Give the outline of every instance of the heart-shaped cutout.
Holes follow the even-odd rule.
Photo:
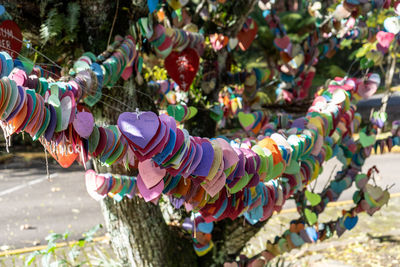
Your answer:
[[[171,52],[164,62],[168,75],[179,85],[180,89],[184,91],[188,91],[197,73],[199,66],[199,56],[195,49],[190,48],[186,48],[186,49],[180,52]]]
[[[143,149],[146,147],[155,136],[160,126],[160,121],[158,117],[155,113],[151,112],[144,112],[139,114],[135,113],[128,112],[124,112],[119,116],[118,121],[118,126],[122,134],[126,137],[128,141],[139,147]]]
[[[138,166],[139,172],[145,185],[147,189],[149,189],[155,186],[163,179],[166,174],[166,170],[156,166],[155,165],[154,161],[151,159],[150,159],[140,162],[139,162]]]

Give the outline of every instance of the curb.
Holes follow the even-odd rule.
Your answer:
[[[22,254],[30,252],[32,252],[45,249],[47,248],[47,245],[40,245],[42,246],[27,247],[19,249],[11,250],[7,250],[3,252],[0,252],[0,257],[9,256],[18,254]],[[66,247],[67,246],[71,246],[78,243],[80,241],[73,241],[69,242],[64,242],[58,243],[56,244],[56,248]],[[106,236],[100,236],[102,237],[97,237],[93,238],[92,242],[99,242],[107,240],[109,240],[110,239]]]

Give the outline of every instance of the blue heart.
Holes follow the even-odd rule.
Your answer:
[[[345,226],[347,230],[352,230],[350,229],[354,228],[358,221],[358,216],[354,216],[356,217],[347,217],[344,222],[344,226]]]
[[[314,228],[312,227],[308,227],[305,229],[307,233],[311,240],[313,240],[315,243],[318,239],[318,234]]]
[[[148,6],[150,13],[154,13],[152,12],[157,8],[158,4],[158,0],[149,0],[147,1],[148,5]]]
[[[211,222],[212,223],[207,223],[203,222],[205,223],[199,223],[197,227],[198,231],[203,232],[201,233],[206,233],[208,234],[212,232],[213,228],[213,223]]]

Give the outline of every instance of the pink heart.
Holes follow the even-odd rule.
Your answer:
[[[88,112],[78,112],[73,122],[73,126],[75,130],[79,135],[80,136],[87,139],[91,134],[93,130],[94,126],[94,119],[92,114]]]
[[[158,198],[161,194],[163,189],[164,189],[164,181],[162,180],[155,186],[153,188],[149,189],[147,189],[142,178],[141,179],[140,173],[137,177],[137,186],[139,190],[140,193],[146,202],[148,202]]]
[[[94,170],[87,170],[85,174],[86,188],[89,195],[94,199],[98,201],[102,199],[105,195],[98,192],[98,191],[103,185],[106,181],[104,176],[98,176]]]
[[[160,123],[158,116],[152,112],[144,112],[139,114],[135,113],[128,112],[124,112],[119,116],[118,121],[118,126],[122,134],[126,137],[129,142],[133,143],[133,145],[139,147],[143,149],[147,146],[154,137],[159,129]]]
[[[289,45],[290,43],[290,39],[286,34],[284,37],[280,38],[275,38],[274,43],[276,46],[282,50],[286,49]]]
[[[380,31],[376,34],[376,38],[378,42],[377,48],[381,51],[385,53],[386,53],[389,47],[395,36],[394,34],[389,32]]]
[[[154,161],[150,159],[138,163],[138,166],[139,172],[141,176],[146,187],[147,188],[149,189],[155,186],[162,180],[166,173],[166,170],[160,168],[156,166],[155,165]]]

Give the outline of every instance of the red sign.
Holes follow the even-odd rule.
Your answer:
[[[23,38],[20,30],[18,26],[14,21],[10,20],[4,20],[0,25],[0,51],[5,51],[14,59],[16,59],[22,47],[22,42]]]

